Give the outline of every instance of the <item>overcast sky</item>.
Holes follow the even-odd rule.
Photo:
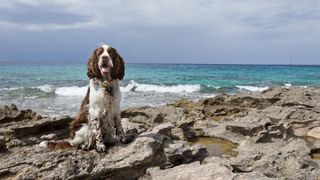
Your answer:
[[[0,9],[0,62],[12,61],[16,62],[85,63],[93,50],[101,43],[105,43],[115,46],[127,62],[146,63],[194,63],[271,64],[320,64],[320,0],[315,0],[1,0]]]

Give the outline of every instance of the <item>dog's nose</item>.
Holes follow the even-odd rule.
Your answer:
[[[103,56],[100,58],[104,61],[108,61],[109,59],[109,57],[107,56]]]
[[[113,68],[111,67],[113,67],[113,63],[111,59],[107,56],[102,56],[101,58],[105,64],[106,63],[108,66],[109,67]]]

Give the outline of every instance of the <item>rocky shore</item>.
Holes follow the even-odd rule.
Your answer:
[[[72,118],[67,116],[55,118],[42,116],[31,110],[18,110],[15,105],[0,107],[0,179],[139,179],[143,180],[156,179],[280,179],[320,179],[320,88],[312,88],[292,87],[288,88],[274,87],[262,92],[248,93],[233,95],[222,95],[193,102],[185,99],[161,107],[134,107],[122,111],[122,122],[127,134],[135,137],[131,143],[124,145],[120,143],[109,147],[107,153],[100,153],[76,149],[56,150],[51,151],[39,148],[38,143],[44,140],[60,140],[68,138],[68,125]]]

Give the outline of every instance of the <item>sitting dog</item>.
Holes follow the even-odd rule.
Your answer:
[[[62,149],[68,147],[79,147],[86,150],[95,149],[99,152],[104,152],[106,149],[106,144],[111,144],[115,142],[117,137],[123,144],[127,141],[121,123],[121,115],[120,106],[121,94],[119,86],[119,80],[122,80],[125,74],[125,70],[124,61],[115,48],[108,45],[103,45],[95,49],[88,61],[87,66],[87,75],[90,80],[88,89],[85,97],[82,102],[79,114],[77,116],[70,124],[71,140],[67,142],[43,142],[39,145],[51,149]]]

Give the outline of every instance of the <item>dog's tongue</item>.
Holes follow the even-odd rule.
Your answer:
[[[104,73],[106,73],[110,71],[110,68],[108,67],[101,67],[101,71]]]

